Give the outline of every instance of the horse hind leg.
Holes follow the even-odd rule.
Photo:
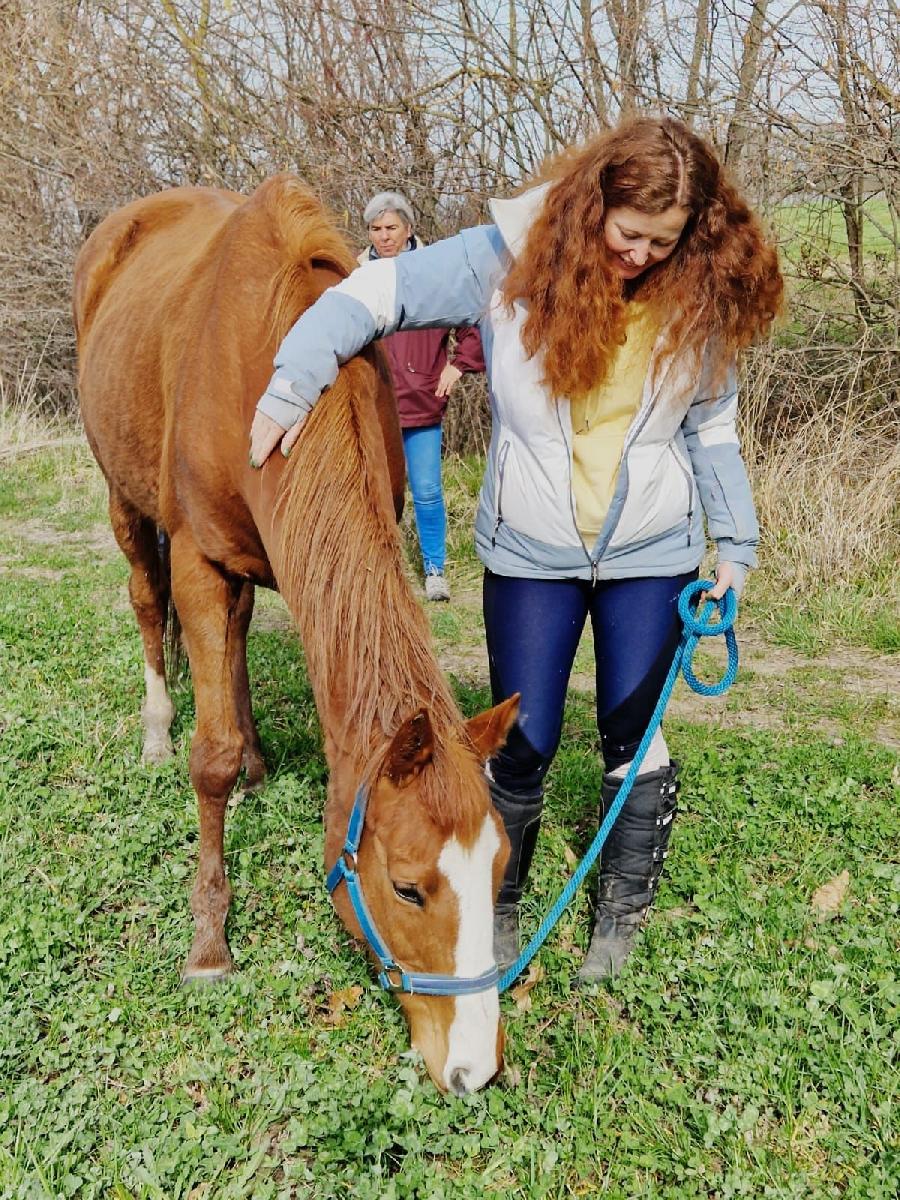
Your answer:
[[[237,723],[243,737],[242,765],[244,772],[244,790],[250,792],[261,786],[266,776],[266,767],[258,734],[252,713],[246,653],[247,635],[254,608],[255,590],[254,585],[248,581],[243,583],[237,603],[232,613],[229,641],[232,651],[232,673]]]
[[[141,514],[112,488],[109,497],[109,511],[112,528],[118,544],[130,565],[129,596],[142,639],[144,656],[145,695],[141,711],[143,731],[142,762],[149,764],[159,764],[173,757],[170,729],[174,716],[174,708],[166,685],[164,643],[170,592],[168,563],[161,553],[155,523]]]
[[[245,739],[238,724],[234,676],[234,614],[239,609],[243,582],[224,575],[199,551],[188,530],[174,533],[171,545],[172,584],[190,662],[196,705],[196,729],[190,751],[190,776],[198,798],[200,840],[198,870],[190,901],[196,929],[182,978],[186,981],[209,981],[224,977],[232,970],[232,960],[224,930],[232,892],[224,868],[224,825],[227,802],[240,772]]]

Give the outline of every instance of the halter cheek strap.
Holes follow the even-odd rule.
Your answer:
[[[350,901],[366,941],[382,967],[378,979],[382,987],[391,992],[439,996],[453,996],[475,994],[496,988],[500,976],[496,964],[479,976],[466,978],[449,975],[406,972],[398,965],[380,934],[365,900],[357,865],[357,856],[364,828],[368,794],[366,786],[361,784],[355,797],[341,854],[327,875],[326,884],[331,895],[341,882],[345,883]]]

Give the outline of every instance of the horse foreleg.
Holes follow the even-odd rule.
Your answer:
[[[225,809],[241,767],[243,738],[237,723],[234,690],[233,649],[229,643],[232,622],[241,597],[242,582],[226,577],[200,553],[189,533],[180,531],[172,537],[172,585],[190,661],[195,697],[197,724],[190,751],[190,775],[198,798],[200,839],[198,871],[190,902],[196,930],[183,974],[185,980],[208,980],[222,977],[231,971],[232,961],[224,930],[231,892],[225,871],[223,853]]]
[[[118,544],[130,564],[129,595],[141,635],[144,655],[145,696],[141,711],[143,730],[142,760],[149,764],[158,764],[168,760],[173,754],[170,730],[175,711],[166,685],[164,651],[164,632],[170,589],[168,573],[159,552],[157,529],[154,522],[143,516],[112,488],[109,494],[109,511],[112,528]]]
[[[255,589],[253,583],[245,582],[242,587],[237,605],[232,614],[229,640],[232,650],[232,671],[237,723],[243,737],[242,765],[245,773],[244,788],[249,791],[259,786],[266,777],[266,769],[261,746],[252,711],[246,653],[247,635],[254,608]]]

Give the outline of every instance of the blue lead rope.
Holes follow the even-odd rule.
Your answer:
[[[613,802],[585,856],[532,939],[513,964],[500,978],[498,986],[500,992],[506,991],[538,952],[599,855],[612,827],[629,795],[651,741],[660,725],[680,670],[691,689],[704,697],[723,694],[735,680],[738,667],[738,649],[733,627],[737,612],[737,598],[730,588],[722,599],[706,601],[699,616],[692,611],[692,603],[701,592],[711,590],[714,585],[711,581],[697,580],[684,588],[679,597],[678,610],[683,626],[682,637],[649,724]],[[693,655],[701,637],[725,635],[728,654],[727,668],[719,681],[708,685],[698,679],[693,670]],[[719,620],[711,620],[717,610]]]

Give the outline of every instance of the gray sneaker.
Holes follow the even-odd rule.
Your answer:
[[[450,599],[450,592],[447,583],[443,574],[436,572],[428,574],[425,579],[425,593],[428,600],[434,602],[448,602]]]

